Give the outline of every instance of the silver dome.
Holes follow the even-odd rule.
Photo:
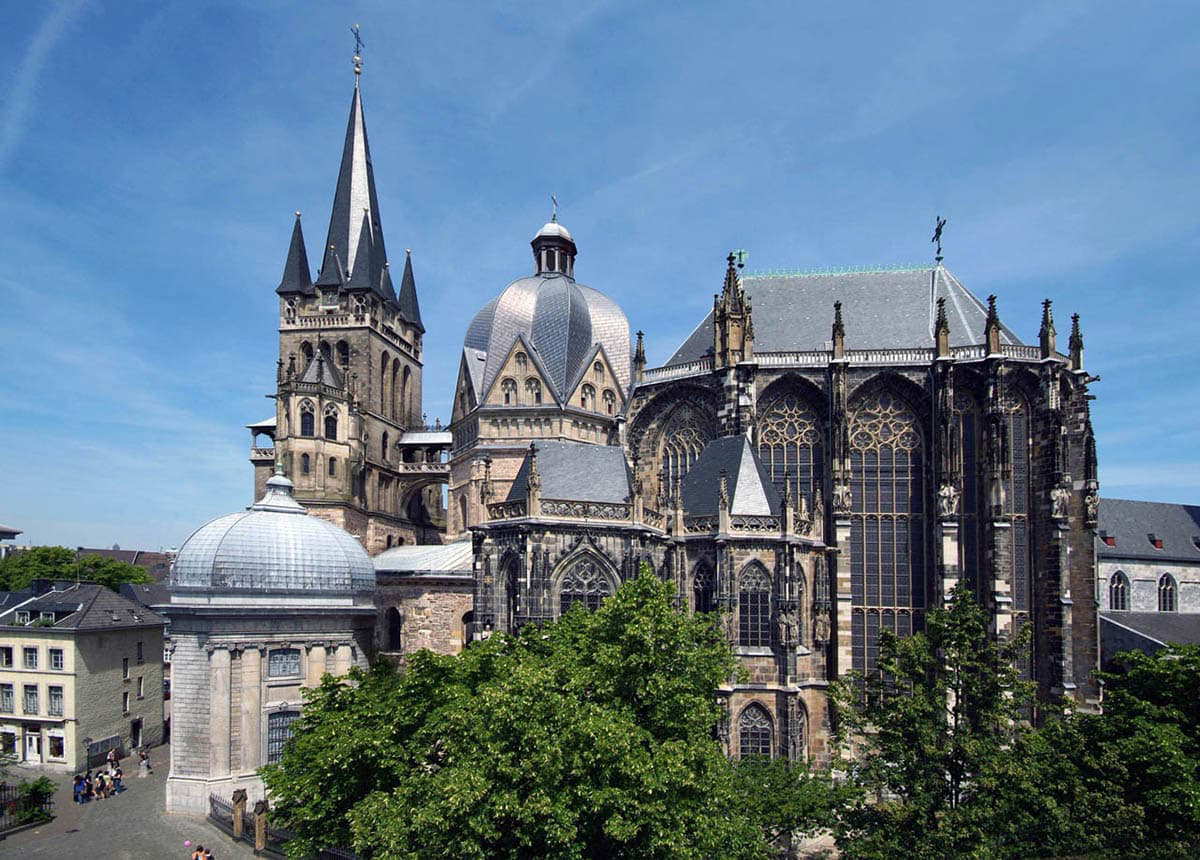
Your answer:
[[[354,593],[372,589],[375,583],[374,566],[360,543],[344,530],[320,518],[309,515],[292,496],[293,482],[279,474],[269,479],[263,499],[245,511],[219,517],[198,528],[184,543],[174,561],[170,579],[172,587],[218,591]]]
[[[629,323],[621,308],[607,296],[560,273],[551,272],[519,279],[509,284],[502,293],[482,308],[470,323],[464,343],[465,347],[487,353],[480,397],[491,386],[518,335],[523,335],[537,353],[561,399],[571,396],[571,387],[577,380],[585,362],[589,361],[596,343],[602,345],[624,392],[628,390],[630,378],[630,344]]]
[[[574,240],[568,229],[555,219],[545,223],[535,236],[535,240],[540,237],[554,237],[563,238],[572,241]]]

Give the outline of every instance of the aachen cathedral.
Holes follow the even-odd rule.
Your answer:
[[[1033,635],[1022,668],[1036,684],[1043,707],[1096,704],[1097,612],[1094,597],[1097,469],[1079,319],[1074,316],[1064,350],[1048,300],[1035,341],[1027,342],[1002,323],[1002,302],[975,297],[941,262],[903,269],[748,275],[735,254],[713,269],[714,307],[663,366],[647,367],[642,331],[632,335],[625,313],[601,290],[581,283],[576,239],[556,217],[535,232],[530,268],[481,305],[464,335],[449,425],[426,426],[421,409],[424,328],[411,256],[393,260],[386,249],[357,77],[331,215],[314,279],[298,215],[278,292],[280,347],[273,416],[249,427],[256,441],[256,498],[278,462],[303,506],[354,534],[374,558],[377,576],[375,654],[396,656],[423,646],[452,652],[471,640],[552,620],[577,602],[593,608],[644,565],[674,584],[682,610],[719,613],[747,678],[720,691],[726,715],[719,731],[731,755],[762,753],[821,762],[831,753],[826,687],[841,674],[874,666],[882,630],[909,634],[962,580],[979,596],[998,638],[1029,624]]]

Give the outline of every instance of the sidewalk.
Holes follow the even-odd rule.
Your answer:
[[[67,857],[87,858],[96,857],[136,860],[147,858],[189,858],[192,849],[184,846],[185,839],[211,848],[216,860],[248,860],[255,856],[247,843],[236,843],[202,818],[179,815],[167,815],[164,811],[165,784],[169,760],[169,745],[150,750],[155,773],[144,779],[137,778],[137,757],[129,757],[122,761],[126,791],[105,800],[96,800],[82,805],[74,803],[71,789],[72,775],[23,766],[12,767],[10,774],[15,780],[47,775],[59,786],[55,796],[55,820],[36,828],[18,833],[0,841],[0,857],[42,858],[57,860]]]

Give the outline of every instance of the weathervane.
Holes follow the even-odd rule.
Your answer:
[[[552,216],[551,221],[556,223],[557,219],[557,212],[558,204],[557,199],[555,194],[551,194],[552,208]]]
[[[355,40],[355,50],[353,59],[355,75],[361,75],[362,67],[362,48],[365,46],[361,39],[359,25],[355,24],[350,28]]]
[[[942,246],[941,241],[943,231],[948,220],[938,215],[935,221],[935,230],[931,239],[931,242],[936,244],[936,260],[939,264],[943,258]]]
[[[744,249],[735,249],[732,253],[736,259],[738,268],[743,268],[745,263],[750,253]]]

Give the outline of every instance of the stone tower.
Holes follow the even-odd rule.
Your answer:
[[[410,253],[406,252],[398,292],[395,288],[383,232],[359,86],[358,65],[337,185],[318,277],[312,281],[299,212],[279,287],[279,350],[275,418],[249,426],[253,437],[269,436],[274,446],[252,446],[256,496],[260,495],[277,459],[295,484],[296,498],[310,510],[357,536],[371,553],[399,544],[440,543],[444,523],[441,490],[449,469],[442,461],[450,434],[425,427],[422,415],[422,339],[424,334]]]

